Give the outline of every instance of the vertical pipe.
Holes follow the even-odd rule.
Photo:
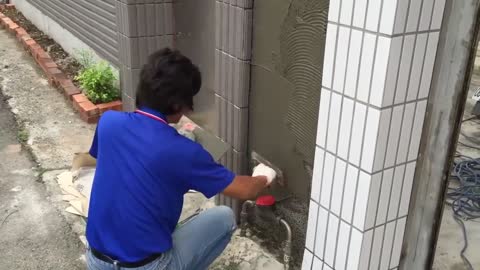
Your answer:
[[[425,122],[423,128],[421,147],[415,175],[405,237],[403,243],[400,269],[431,269],[433,263],[444,204],[451,164],[458,139],[463,112],[469,88],[471,72],[473,68],[476,43],[480,26],[479,10],[480,6],[480,0],[447,0],[445,10],[430,92]]]

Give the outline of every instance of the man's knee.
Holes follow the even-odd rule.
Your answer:
[[[233,232],[236,228],[236,219],[233,211],[230,207],[224,206],[218,206],[211,209],[209,210],[214,212],[214,215],[217,221],[223,225],[225,230]]]

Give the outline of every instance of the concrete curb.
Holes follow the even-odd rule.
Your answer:
[[[0,28],[5,28],[10,34],[15,35],[16,39],[22,44],[25,50],[29,52],[48,78],[49,84],[60,90],[67,100],[71,102],[74,109],[79,113],[82,120],[90,124],[97,123],[101,115],[108,110],[122,111],[123,107],[122,101],[118,100],[112,102],[99,104],[95,105],[83,94],[81,90],[74,85],[72,81],[68,78],[64,72],[60,70],[48,53],[44,51],[40,45],[34,40],[31,37],[25,30],[2,13],[5,9],[13,9],[16,7],[12,4],[5,5],[0,5]]]

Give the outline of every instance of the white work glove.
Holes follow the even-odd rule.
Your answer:
[[[254,168],[252,176],[254,177],[261,176],[265,176],[267,179],[267,185],[270,185],[276,177],[276,171],[269,167],[264,164],[259,164]]]

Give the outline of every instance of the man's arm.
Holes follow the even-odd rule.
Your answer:
[[[263,164],[259,164],[259,165],[255,167],[252,176],[236,176],[232,182],[223,192],[225,195],[242,200],[252,199],[257,197],[260,192],[265,188],[269,186],[276,176],[276,172],[271,168]]]
[[[242,200],[246,200],[255,198],[262,190],[268,186],[268,181],[266,176],[258,176],[254,177],[250,176],[236,176],[232,182],[222,193],[227,196]]]

